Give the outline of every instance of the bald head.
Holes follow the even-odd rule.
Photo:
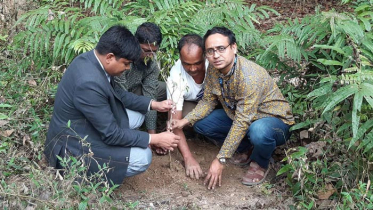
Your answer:
[[[205,74],[205,60],[202,47],[199,46],[195,44],[185,44],[180,50],[180,58],[182,65],[187,73],[193,77],[200,75]]]

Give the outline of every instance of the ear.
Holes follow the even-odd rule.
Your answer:
[[[110,63],[114,58],[115,60],[115,55],[112,53],[108,53],[107,55],[106,53],[105,59],[106,63]]]
[[[233,45],[232,43],[232,48],[235,54],[237,54],[237,44],[235,42]]]

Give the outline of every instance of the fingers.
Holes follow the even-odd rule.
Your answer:
[[[218,177],[219,188],[220,187],[221,187],[222,174],[221,176],[221,173]]]
[[[214,188],[216,184],[216,176],[211,176],[211,178],[209,182],[208,189],[214,189]]]
[[[188,175],[186,176],[188,176],[193,179],[194,179],[194,173],[193,169],[190,168],[186,170],[189,171],[187,173]]]
[[[191,178],[194,179],[194,178],[198,179],[198,177],[199,177],[195,168],[192,169],[192,174]]]
[[[190,171],[187,167],[186,172],[186,176],[189,177],[190,175]]]
[[[193,167],[192,170],[194,177],[192,177],[192,178],[196,177],[194,178],[198,179],[203,176],[203,173],[200,167],[198,166],[200,165]]]
[[[203,173],[201,168],[199,166],[197,169],[196,178],[198,179],[203,176]]]

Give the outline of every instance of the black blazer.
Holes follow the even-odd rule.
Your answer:
[[[143,131],[133,130],[129,129],[129,121],[125,108],[138,111],[144,114],[147,112],[151,99],[143,96],[136,95],[118,88],[114,90],[110,84],[104,71],[95,56],[93,50],[80,55],[76,57],[67,69],[59,84],[55,98],[54,110],[47,135],[44,152],[50,165],[56,167],[59,163],[56,155],[63,157],[70,155],[78,157],[88,153],[93,152],[93,160],[88,154],[85,159],[89,167],[88,173],[99,171],[96,161],[102,166],[105,162],[112,169],[106,176],[116,184],[121,184],[123,180],[128,167],[130,151],[130,147],[136,147],[147,148],[149,140],[149,134]],[[70,129],[66,126],[70,119]],[[86,137],[85,141],[80,140]]]

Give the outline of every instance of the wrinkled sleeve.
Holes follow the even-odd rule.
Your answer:
[[[257,113],[260,97],[262,91],[263,81],[260,81],[260,78],[250,76],[246,78],[241,78],[238,84],[243,85],[237,90],[239,91],[236,98],[237,102],[237,107],[235,112],[235,116],[233,120],[232,126],[221,148],[217,157],[219,158],[221,157],[230,158],[236,150],[242,140],[246,134],[249,127],[252,121]]]
[[[86,118],[98,132],[105,144],[116,146],[133,147],[133,146],[145,148],[148,146],[149,136],[146,132],[128,129],[124,129],[118,126],[118,124],[110,108],[110,105],[108,101],[108,98],[101,86],[93,82],[88,82],[78,85],[75,91],[75,96],[73,100],[74,105]]]

